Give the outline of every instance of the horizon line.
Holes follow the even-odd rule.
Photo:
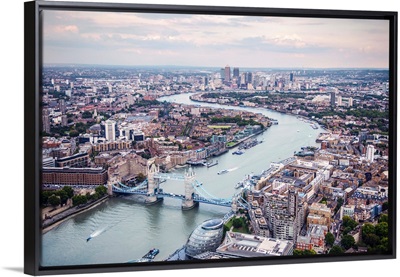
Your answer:
[[[214,68],[218,69],[225,68],[225,66],[209,66],[187,65],[129,65],[107,64],[101,64],[67,63],[42,63],[42,66],[83,66],[94,66],[99,67],[103,66],[108,67],[143,67],[154,68],[158,67],[189,68]],[[242,66],[244,67],[236,66],[230,66],[230,68],[239,68],[262,69],[274,69],[297,70],[331,70],[335,69],[348,70],[352,69],[353,70],[389,70],[389,68],[377,67],[260,67]]]

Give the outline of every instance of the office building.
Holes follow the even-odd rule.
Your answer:
[[[351,107],[353,106],[353,99],[354,98],[350,97],[348,99],[348,106]]]
[[[225,70],[226,69],[222,68],[220,70],[220,75],[222,80],[226,79],[225,78]]]
[[[42,159],[42,163],[43,167],[55,167],[55,159],[51,157],[46,157]]]
[[[61,126],[65,127],[66,126],[68,125],[68,119],[67,115],[62,115],[61,118]]]
[[[342,96],[339,95],[337,98],[337,104],[338,106],[342,106]]]
[[[66,104],[64,99],[60,99],[59,102],[59,110],[63,115],[66,111]]]
[[[42,120],[43,128],[43,132],[50,134],[49,133],[51,132],[50,127],[50,118],[48,109],[43,109]]]
[[[311,225],[310,225],[305,236],[300,236],[297,238],[296,245],[296,249],[303,250],[309,250],[313,249],[314,250],[318,253],[323,253],[325,244],[325,235],[326,235],[328,231],[328,227],[324,225],[320,225],[315,224]]]
[[[290,73],[289,81],[290,80],[292,83],[294,80],[294,73]]]
[[[299,228],[296,217],[285,214],[277,214],[274,219],[273,232],[273,237],[277,239],[287,240],[295,242],[297,240],[297,236],[299,232]]]
[[[253,76],[251,72],[247,72],[246,75],[246,81],[245,79],[246,84],[251,84],[253,81]]]
[[[100,152],[118,150],[126,150],[131,148],[132,146],[132,142],[128,140],[129,141],[125,141],[121,140],[122,141],[110,141],[98,143],[95,143],[92,147],[92,151]]]
[[[112,120],[109,120],[105,121],[105,138],[109,141],[115,141],[116,137],[116,122]]]
[[[240,75],[239,70],[239,68],[235,67],[234,69],[233,67],[233,77],[235,78],[239,78],[239,73]]]
[[[56,167],[63,167],[80,168],[89,167],[90,163],[89,153],[79,153],[77,154],[57,159],[55,163]]]
[[[224,81],[226,82],[230,82],[231,80],[231,70],[229,66],[230,65],[227,65],[224,70]]]
[[[291,189],[289,189],[287,196],[270,193],[264,193],[264,214],[273,238],[288,240],[295,242],[299,231],[303,227],[304,221],[305,205],[298,203],[300,202],[298,193]]]
[[[68,185],[72,186],[77,185],[103,185],[107,183],[108,176],[106,170],[102,168],[69,168],[47,167],[43,167],[42,172],[42,184],[64,185]]]
[[[309,208],[309,213],[307,217],[307,225],[309,226],[312,224],[326,225],[329,229],[331,222],[332,215],[332,211],[326,204],[318,203],[313,203]]]
[[[289,241],[270,238],[248,234],[237,233],[235,232],[227,231],[225,238],[222,244],[217,248],[216,252],[221,254],[228,255],[234,257],[246,258],[257,257],[280,256],[285,256],[293,254],[293,243]]]
[[[336,101],[335,96],[335,92],[331,92],[330,94],[331,98],[330,96],[330,102],[331,106],[335,106]]]
[[[186,255],[193,258],[197,255],[207,252],[212,252],[216,250],[220,244],[223,238],[223,227],[224,225],[222,219],[211,219],[204,222],[195,229],[190,236],[187,242],[186,247]]]
[[[374,162],[374,157],[375,149],[373,145],[368,145],[367,148],[366,153],[366,157],[367,161],[371,162],[370,163]]]

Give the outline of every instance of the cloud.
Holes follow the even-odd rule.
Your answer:
[[[79,33],[79,29],[78,26],[74,25],[54,25],[46,27],[45,32],[46,33],[50,33],[53,35],[61,35],[69,33]]]
[[[211,15],[125,13],[69,11],[55,11],[45,10],[43,20],[43,36],[44,50],[50,50],[46,55],[48,61],[57,62],[65,52],[74,63],[84,59],[87,64],[92,58],[94,63],[133,63],[166,64],[170,63],[199,65],[220,64],[245,64],[250,67],[254,64],[264,64],[266,60],[274,66],[300,66],[294,62],[302,62],[301,66],[315,65],[324,60],[324,67],[346,65],[352,63],[354,68],[369,61],[370,67],[388,65],[388,23],[377,20],[333,19],[273,17],[219,16]]]
[[[299,35],[295,34],[290,34],[288,35],[278,35],[268,40],[269,42],[274,44],[278,46],[292,46],[296,48],[304,48],[308,45],[306,43]]]

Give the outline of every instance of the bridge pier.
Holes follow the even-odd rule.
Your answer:
[[[198,206],[199,204],[199,202],[192,201],[194,200],[188,201],[184,200],[182,203],[182,210],[189,210],[194,208]]]

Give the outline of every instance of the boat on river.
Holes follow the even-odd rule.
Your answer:
[[[213,166],[218,165],[218,160],[214,161],[216,162],[211,161],[207,162],[207,168],[209,168]]]
[[[220,175],[223,174],[228,173],[228,171],[229,170],[225,169],[220,171],[216,174]]]
[[[160,251],[159,250],[159,249],[154,248],[150,250],[148,250],[150,251],[141,258],[145,259],[149,259],[151,260],[155,258]]]

